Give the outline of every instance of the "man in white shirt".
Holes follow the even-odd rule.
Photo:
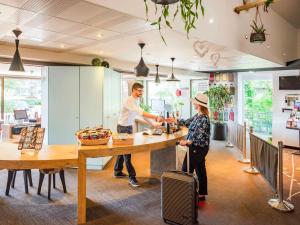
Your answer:
[[[118,133],[125,133],[132,134],[133,130],[132,126],[133,126],[135,118],[138,115],[142,116],[146,118],[153,119],[158,122],[163,122],[164,118],[154,115],[144,111],[138,104],[138,100],[143,94],[143,85],[139,83],[134,83],[132,87],[132,95],[127,98],[123,104],[122,108],[118,122],[118,126],[117,129]],[[125,162],[128,173],[129,179],[129,184],[134,187],[138,187],[139,184],[136,178],[136,173],[134,168],[131,162],[131,154],[125,155],[118,155],[114,168],[114,174],[116,178],[122,178],[127,176],[122,172],[123,168],[123,164],[125,160]]]

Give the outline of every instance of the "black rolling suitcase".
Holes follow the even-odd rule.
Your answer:
[[[168,223],[184,225],[188,225],[197,224],[198,211],[197,206],[198,201],[197,186],[197,182],[196,178],[193,174],[189,173],[189,148],[187,148],[187,166],[188,172],[186,173],[178,170],[176,162],[176,171],[170,171],[162,173],[161,182],[161,212],[164,222]],[[177,158],[177,152],[178,152],[176,148],[176,160]]]

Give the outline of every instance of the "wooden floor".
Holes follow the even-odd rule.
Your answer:
[[[244,173],[241,169],[245,166],[236,162],[237,152],[224,148],[223,142],[213,142],[207,158],[207,164],[209,183],[209,195],[206,201],[199,210],[199,224],[204,225],[298,225],[300,220],[300,193],[293,196],[291,200],[297,210],[293,213],[283,214],[270,208],[266,202],[273,196],[271,190],[263,179],[259,175],[255,176]],[[158,180],[138,177],[143,187],[136,189],[129,187],[127,179],[113,179],[111,166],[105,170],[100,172],[88,171],[88,195],[89,199],[88,224],[110,225],[114,224],[123,225],[155,225],[164,224],[160,216],[160,185]],[[0,171],[0,225],[61,225],[76,224],[76,194],[77,180],[76,169],[68,169],[66,173],[66,178],[68,194],[63,194],[58,176],[57,181],[58,189],[52,192],[53,201],[48,201],[46,196],[47,192],[47,180],[45,179],[42,191],[44,197],[36,194],[37,190],[38,174],[36,170],[33,174],[34,187],[30,189],[30,194],[26,195],[24,191],[23,178],[20,171],[17,176],[15,189],[11,189],[11,197],[4,196],[7,174],[5,170]],[[285,156],[285,200],[290,193],[294,194],[300,191],[300,169],[300,156],[292,156],[288,152]],[[142,161],[138,161],[137,169],[138,175],[142,176]],[[291,167],[293,160],[295,165],[294,174]],[[293,175],[294,182],[290,182]]]

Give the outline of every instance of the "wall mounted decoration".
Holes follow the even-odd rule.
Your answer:
[[[179,80],[175,78],[173,70],[173,65],[175,58],[173,57],[171,58],[172,64],[172,72],[171,77],[167,79],[167,81],[172,82],[178,82]]]
[[[16,38],[15,41],[16,49],[13,57],[12,62],[10,66],[9,71],[19,71],[23,72],[25,71],[19,51],[19,36],[21,35],[22,31],[18,29],[16,29],[12,31],[14,34]]]
[[[233,73],[228,73],[228,81],[230,82],[234,82],[234,77]]]
[[[221,54],[220,56],[220,52],[214,52],[216,53],[212,53],[210,57],[214,67],[217,67],[218,62],[219,62]]]
[[[199,17],[200,12],[204,17],[204,7],[201,0],[151,0],[155,5],[155,15],[159,14],[157,18],[151,25],[157,26],[163,41],[166,45],[166,42],[161,32],[162,24],[164,24],[172,30],[172,26],[170,21],[171,19],[174,21],[179,12],[184,24],[184,28],[188,37],[189,33],[192,29],[196,29],[196,23]],[[148,1],[144,0],[147,19],[148,22],[148,12],[149,10],[148,5]],[[172,5],[175,9],[174,14],[171,14],[170,11],[174,12],[171,10]],[[158,14],[158,6],[160,6],[160,11]]]
[[[210,73],[209,80],[211,82],[215,81],[214,80],[214,73]]]
[[[209,49],[209,48],[206,41],[195,41],[193,45],[194,50],[197,54],[199,56],[202,58],[208,53]]]
[[[141,57],[139,63],[135,68],[135,73],[137,77],[147,77],[149,73],[149,69],[146,65],[143,59],[143,57],[142,52],[145,45],[145,43],[140,43],[138,44],[141,50]]]

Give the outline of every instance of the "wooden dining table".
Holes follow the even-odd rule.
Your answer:
[[[72,145],[46,145],[39,151],[30,151],[23,153],[17,149],[17,144],[11,143],[0,143],[0,169],[40,169],[55,168],[78,167],[78,187],[77,210],[78,218],[77,223],[80,224],[86,223],[87,188],[86,184],[87,178],[87,173],[86,164],[87,158],[94,158],[127,154],[137,154],[143,152],[149,152],[149,160],[151,156],[150,153],[157,152],[165,152],[163,156],[168,158],[170,153],[174,153],[175,151],[176,142],[186,136],[188,131],[185,127],[183,129],[173,134],[151,135],[145,135],[141,132],[133,134],[134,142],[132,145],[114,145],[111,140],[107,145],[88,146]],[[145,165],[151,166],[150,163],[145,161]],[[159,158],[153,158],[159,161]]]

